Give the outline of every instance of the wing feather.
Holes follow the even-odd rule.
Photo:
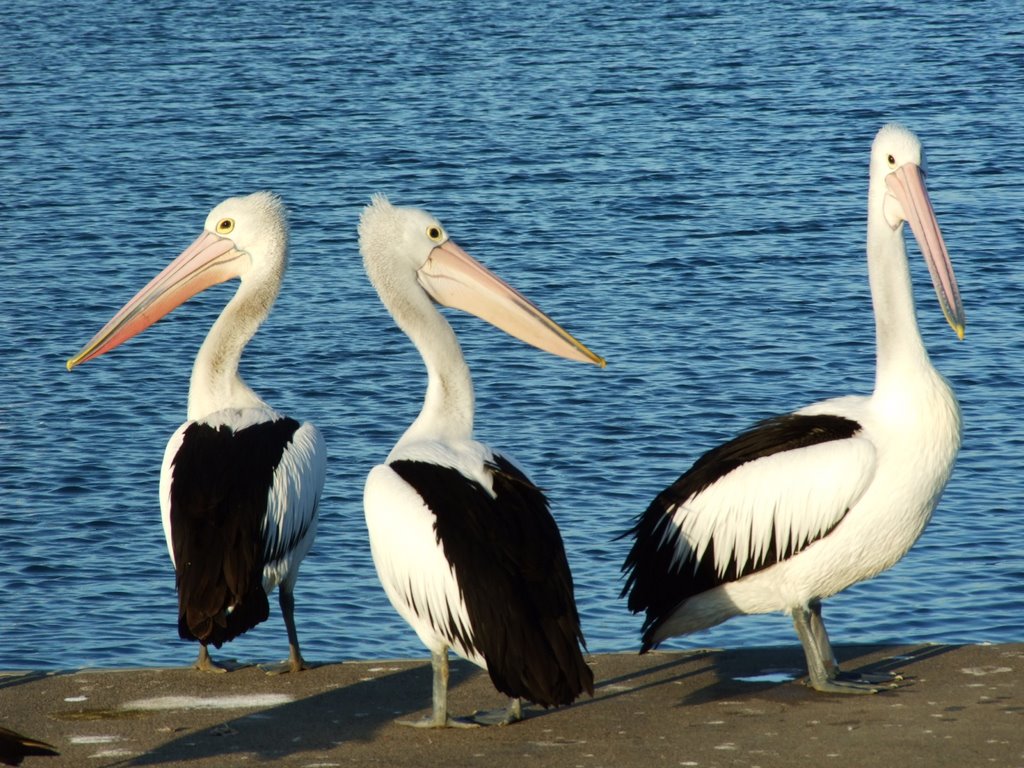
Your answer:
[[[647,634],[687,598],[768,567],[794,555],[832,530],[861,496],[875,475],[876,451],[855,420],[828,414],[790,414],[763,421],[734,439],[704,454],[689,470],[654,500],[630,532],[636,539],[622,569],[628,574],[623,594],[629,594],[628,607],[634,612],[647,611],[644,629]]]
[[[484,660],[475,650],[471,625],[455,574],[436,538],[434,515],[414,489],[388,465],[379,465],[371,471],[365,484],[364,505],[373,559],[383,587],[395,609],[415,630],[423,643],[434,652],[449,645],[460,655],[483,667]]]
[[[267,553],[285,553],[301,539],[309,547],[315,519],[315,500],[323,474],[323,453],[316,429],[283,416],[259,421],[262,412],[220,411],[213,420],[188,422],[170,438],[161,483],[164,527],[175,568],[179,600],[179,635],[218,646],[268,618],[267,592],[290,574],[305,551],[291,553],[291,559],[267,563]],[[298,466],[308,455],[312,458],[313,478],[308,483],[299,479]],[[288,511],[306,499],[308,507],[299,515]]]
[[[852,437],[763,457],[738,467],[713,485],[667,511],[670,521],[665,527],[665,539],[674,539],[674,567],[695,573],[701,561],[712,547],[715,571],[723,579],[733,566],[739,565],[736,578],[761,567],[770,559],[773,542],[780,559],[796,553],[809,543],[822,537],[836,525],[861,495],[875,473],[875,451],[867,439]]]
[[[512,697],[522,697],[545,706],[568,704],[584,691],[593,692],[592,673],[581,654],[583,639],[573,595],[573,584],[562,540],[543,493],[507,459],[492,454],[480,468],[487,476],[487,487],[457,468],[414,459],[397,459],[373,471],[367,485],[367,518],[375,563],[392,603],[432,651],[447,645],[486,669],[497,689]]]
[[[316,532],[319,502],[326,476],[326,446],[321,432],[308,421],[296,430],[284,451],[276,468],[268,496],[267,511],[262,525],[266,562],[273,563],[287,557],[303,542],[307,550]]]

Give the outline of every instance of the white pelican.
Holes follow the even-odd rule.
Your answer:
[[[474,409],[471,377],[454,332],[431,301],[470,312],[534,346],[557,355],[603,366],[603,361],[450,240],[440,222],[422,210],[394,207],[383,196],[376,196],[363,212],[359,226],[360,246],[368,276],[397,323],[420,351],[428,372],[427,392],[422,410],[383,463],[370,472],[365,485],[364,506],[373,558],[380,580],[392,604],[431,652],[433,672],[433,716],[413,725],[439,727],[461,723],[447,714],[448,649],[486,669],[497,689],[512,698],[504,723],[521,718],[520,698],[546,706],[569,704],[584,691],[593,694],[593,677],[579,650],[583,640],[573,594],[573,584],[561,537],[544,495],[511,461],[472,439]]]
[[[288,237],[286,211],[279,198],[267,191],[224,201],[208,215],[203,233],[130,301],[67,363],[68,369],[107,352],[143,330],[203,289],[238,276],[241,284],[212,327],[196,357],[191,378],[186,422],[175,431],[167,446],[161,471],[160,494],[163,528],[176,575],[179,598],[179,635],[200,642],[197,669],[223,671],[208,655],[207,644],[219,646],[269,618],[268,594],[276,587],[290,645],[289,661],[269,667],[269,671],[296,671],[305,668],[295,628],[293,589],[301,562],[314,542],[319,501],[325,477],[326,451],[320,431],[311,423],[302,424],[273,410],[242,381],[237,367],[243,350],[269,312],[277,296],[287,263]]]
[[[642,652],[671,637],[712,626],[737,615],[781,611],[791,614],[806,656],[811,687],[828,692],[874,692],[885,677],[841,675],[823,624],[821,600],[889,568],[904,556],[925,528],[949,478],[960,444],[961,418],[954,392],[930,362],[916,323],[902,224],[909,222],[929,268],[945,317],[962,340],[965,320],[956,281],[924,183],[924,164],[920,141],[906,128],[887,124],[875,137],[870,160],[867,242],[869,277],[876,320],[877,368],[874,394],[830,399],[763,422],[706,454],[654,500],[632,530],[636,539],[623,567],[630,611],[645,611]]]

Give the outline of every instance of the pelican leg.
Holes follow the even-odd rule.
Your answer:
[[[522,720],[522,700],[519,698],[511,698],[508,707],[505,720],[502,724],[511,724]]]
[[[811,605],[794,609],[792,615],[795,628],[804,650],[808,668],[808,685],[818,691],[830,693],[857,694],[865,694],[878,693],[879,687],[856,679],[843,679],[838,676],[839,671],[820,613],[820,601],[814,601]]]
[[[447,711],[447,693],[449,674],[449,665],[448,650],[446,646],[438,652],[432,651],[431,658],[433,677],[432,695],[433,699],[432,716],[418,721],[396,721],[402,725],[423,728],[466,727],[474,727],[479,726],[476,722],[449,717]]]
[[[817,656],[821,660],[828,678],[833,680],[839,673],[839,666],[834,654],[822,617],[822,605],[820,600],[816,599],[810,602],[807,616],[809,633],[817,649]]]
[[[292,672],[298,672],[309,668],[301,655],[294,618],[294,605],[293,582],[286,581],[281,583],[279,587],[279,603],[288,636],[290,651],[288,660],[272,664],[260,665],[261,669],[268,674],[282,674]]]
[[[829,673],[830,679],[846,684],[853,683],[874,687],[876,692],[882,688],[895,687],[901,677],[891,673],[850,673],[841,671],[834,655],[822,617],[822,605],[820,600],[815,600],[810,603],[809,627],[819,649],[819,653]]]
[[[200,643],[199,651],[197,659],[193,664],[193,668],[201,671],[219,673],[224,673],[228,671],[228,668],[213,661],[209,654],[206,644]]]

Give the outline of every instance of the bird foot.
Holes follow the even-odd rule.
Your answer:
[[[484,726],[496,725],[501,726],[510,725],[523,719],[521,699],[511,699],[507,708],[503,710],[499,709],[484,711],[478,711],[473,714],[472,720]]]
[[[434,717],[428,717],[415,721],[398,720],[396,723],[403,726],[418,728],[473,728],[480,727],[481,723],[477,722],[472,718],[468,718],[446,717],[442,719],[438,719]]]
[[[240,668],[240,664],[228,662],[216,662],[207,656],[205,659],[200,659],[193,663],[192,668],[204,672],[216,673],[220,674]]]
[[[882,691],[899,687],[900,683],[903,679],[901,675],[889,674],[867,673],[861,674],[855,673],[837,672],[833,677],[817,680],[810,678],[804,683],[817,691],[828,693],[849,694],[874,694]]]
[[[885,688],[894,688],[905,682],[905,678],[900,673],[856,673],[838,672],[835,679],[857,681],[867,683],[881,684],[880,687]]]
[[[471,717],[473,723],[482,726],[504,726],[513,724],[522,720],[522,716],[516,716],[506,710],[497,709],[499,710],[481,711],[475,712]]]
[[[258,665],[259,669],[268,675],[278,675],[282,674],[295,673],[306,670],[311,669],[311,665],[307,664],[301,656],[297,658],[293,657],[279,662],[262,664]]]

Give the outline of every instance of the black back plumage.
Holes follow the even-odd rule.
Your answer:
[[[418,492],[434,515],[437,540],[454,571],[468,612],[473,638],[458,637],[463,646],[476,650],[485,660],[494,687],[511,697],[520,697],[547,707],[568,704],[585,691],[593,695],[593,674],[581,655],[584,642],[574,598],[572,577],[560,534],[543,493],[507,460],[497,455],[488,467],[492,473],[494,497],[479,483],[468,479],[456,469],[419,461],[397,460],[389,466]],[[430,621],[450,637],[459,631],[450,617],[430,616]]]
[[[300,424],[293,419],[283,418],[239,429],[194,422],[185,429],[182,443],[173,461],[170,501],[171,534],[179,599],[179,636],[218,647],[269,617],[269,603],[261,581],[266,558],[263,528],[274,472]]]
[[[623,566],[627,579],[621,595],[628,596],[628,607],[634,613],[645,611],[643,650],[651,648],[651,638],[662,621],[670,616],[678,606],[688,598],[768,567],[797,553],[828,532],[792,545],[788,536],[778,537],[774,529],[763,559],[739,562],[733,557],[722,574],[715,565],[714,541],[710,542],[699,562],[692,551],[675,563],[678,533],[671,520],[676,509],[723,477],[746,463],[778,453],[851,437],[862,428],[857,422],[841,416],[788,414],[767,419],[729,441],[705,453],[674,483],[658,495],[625,536],[635,536],[634,544]]]

